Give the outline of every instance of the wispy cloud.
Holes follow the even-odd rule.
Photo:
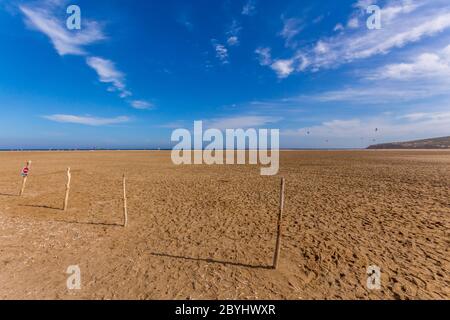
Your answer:
[[[359,27],[360,25],[359,19],[356,17],[352,17],[347,23],[347,27],[351,29],[355,29]]]
[[[225,33],[225,39],[223,43],[222,43],[216,39],[212,39],[211,42],[216,54],[216,58],[220,60],[222,64],[229,64],[229,50],[232,47],[238,46],[240,43],[239,39],[239,35],[242,29],[240,24],[237,19],[233,19],[231,23],[228,27]]]
[[[281,134],[285,136],[298,137],[309,137],[313,139],[323,139],[327,138],[332,139],[336,138],[349,139],[351,145],[353,143],[352,139],[368,138],[378,140],[391,141],[399,139],[409,140],[410,139],[446,136],[450,134],[450,112],[429,112],[427,113],[416,113],[400,115],[386,114],[364,118],[342,119],[338,119],[326,121],[316,126],[294,130],[284,130]]]
[[[319,102],[341,102],[372,105],[377,104],[390,104],[416,101],[433,97],[444,96],[448,96],[448,85],[441,84],[437,85],[429,84],[417,84],[407,83],[403,84],[393,83],[378,83],[373,85],[361,84],[346,88],[322,92],[317,94],[309,95],[304,95],[295,99],[306,101],[311,100]]]
[[[245,114],[247,115],[239,115],[228,117],[221,117],[203,120],[205,128],[212,128],[221,130],[232,129],[239,129],[256,128],[267,127],[268,125],[276,123],[282,120],[282,117],[273,116],[251,115]],[[158,126],[164,128],[173,129],[186,127],[192,124],[192,121],[183,120],[179,120],[171,122]]]
[[[283,18],[283,28],[280,34],[285,40],[285,46],[288,47],[296,47],[297,43],[294,41],[296,36],[300,33],[303,28],[302,24],[300,19],[294,18]]]
[[[239,38],[236,36],[230,36],[227,40],[227,44],[230,46],[235,46],[239,44]]]
[[[149,102],[142,100],[134,100],[130,102],[131,106],[136,109],[151,109],[153,108],[153,104]]]
[[[180,14],[176,21],[181,25],[187,29],[188,31],[192,31],[194,28],[194,26],[187,14],[187,13],[183,12],[185,13]]]
[[[127,98],[133,94],[126,86],[125,81],[125,74],[118,70],[114,62],[110,60],[92,55],[87,50],[88,46],[106,38],[100,23],[83,17],[81,30],[71,31],[67,29],[64,21],[58,18],[54,11],[63,9],[66,1],[58,0],[48,0],[46,1],[34,2],[30,5],[23,5],[19,6],[20,11],[24,14],[26,24],[30,27],[44,34],[49,38],[58,54],[62,56],[67,55],[72,55],[85,56],[87,65],[96,71],[100,82],[106,83],[110,85],[107,89],[110,92],[117,92],[120,98]],[[136,108],[132,101],[132,106]],[[149,109],[140,107],[140,109]]]
[[[289,76],[295,70],[294,65],[294,60],[290,59],[279,59],[281,60],[276,60],[271,66],[271,67],[277,74],[280,79],[285,78]]]
[[[335,90],[327,91],[320,93],[302,97],[321,102],[341,102],[371,104],[388,104],[408,102],[433,98],[450,98],[450,91],[448,90],[450,83],[450,46],[433,51],[416,53],[407,58],[407,62],[402,62],[390,64],[372,70],[368,70],[361,72],[362,77],[360,81],[350,86]]]
[[[189,122],[184,120],[177,120],[167,123],[158,125],[159,128],[171,129],[186,128]]]
[[[95,70],[101,82],[110,84],[113,86],[113,90],[116,90],[123,94],[127,92],[126,88],[124,83],[125,75],[116,68],[115,64],[111,61],[103,58],[97,57],[87,57],[86,62],[91,68]]]
[[[223,63],[221,64],[227,64],[229,63],[228,56],[228,50],[224,45],[217,42],[218,41],[214,39],[211,41],[216,53],[216,57]]]
[[[255,14],[256,12],[256,0],[248,0],[245,4],[242,10],[242,15],[245,15],[250,16]]]
[[[57,122],[64,123],[68,123],[85,125],[92,126],[100,126],[118,124],[128,122],[130,121],[130,118],[126,116],[121,116],[113,118],[103,118],[88,116],[82,116],[62,114],[53,114],[55,115],[50,115],[42,116],[46,119]]]
[[[366,1],[358,1],[353,19],[357,19],[347,24],[350,28],[345,29],[341,23],[335,30],[340,30],[340,34],[319,39],[313,46],[297,50],[290,59],[293,65],[297,65],[300,58],[303,63],[305,56],[308,61],[308,69],[314,71],[325,68],[331,68],[358,60],[365,59],[378,55],[387,54],[397,48],[401,48],[420,41],[428,37],[432,37],[450,29],[450,4],[441,0],[426,2],[415,0],[389,0],[381,10],[382,30],[370,30],[366,27],[365,20],[367,16],[360,6],[370,3]],[[363,18],[364,24],[355,21]],[[295,68],[296,72],[307,70]],[[292,34],[287,31],[287,35]]]
[[[341,31],[345,29],[343,25],[340,23],[339,23],[334,27],[334,31]]]
[[[227,32],[226,31],[227,40],[227,44],[230,46],[235,46],[239,44],[239,33],[241,32],[242,28],[238,21],[237,20],[233,20]]]
[[[270,65],[270,68],[276,72],[278,78],[282,79],[287,77],[293,73],[297,71],[297,72],[304,71],[310,64],[310,60],[302,52],[298,51],[294,57],[287,59],[274,59]],[[260,58],[261,56],[260,52],[259,54]]]
[[[272,64],[271,49],[267,47],[260,47],[256,49],[255,52],[257,55],[259,63],[263,66],[267,66]]]
[[[401,119],[406,119],[410,121],[449,121],[450,119],[450,112],[417,112],[415,113],[411,113],[398,117]],[[450,132],[450,128],[449,126],[449,130]]]
[[[377,0],[357,0],[357,1],[353,6],[354,8],[358,8],[362,10],[366,10],[367,7],[373,4],[376,4],[377,2]]]
[[[221,118],[217,118],[206,121],[207,126],[210,128],[224,129],[247,128],[256,128],[280,121],[283,118],[279,117],[266,116],[256,115],[242,115],[244,116],[227,117]]]
[[[417,56],[413,57],[407,62],[386,65],[380,68],[368,76],[368,78],[373,80],[388,79],[404,80],[421,79],[426,79],[450,82],[450,45],[445,48],[436,52],[430,52],[422,53]]]
[[[331,49],[327,52],[324,52],[314,57],[313,64],[316,68],[326,67],[369,57],[380,54],[385,54],[396,48],[401,48],[409,43],[416,42],[427,36],[432,36],[450,27],[450,10],[446,11],[442,11],[423,12],[413,16],[404,16],[398,19],[393,19],[389,25],[385,22],[383,29],[375,32],[365,29],[353,35],[344,35],[333,38],[321,40]]]
[[[43,6],[31,6],[23,5],[19,7],[21,11],[26,17],[26,22],[28,26],[43,33],[48,36],[58,54],[62,56],[65,55],[87,55],[85,47],[89,45],[97,42],[106,38],[99,23],[85,19],[83,19],[83,26],[81,30],[76,32],[71,32],[65,28],[65,23],[55,17],[50,10],[55,7],[51,3],[43,1]]]

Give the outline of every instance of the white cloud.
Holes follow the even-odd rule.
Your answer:
[[[340,89],[336,90],[326,91],[315,96],[312,96],[313,99],[322,102],[345,102],[368,103],[379,103],[383,101],[387,102],[390,101],[397,101],[400,99],[409,97],[409,94],[405,94],[405,91],[393,90],[382,90],[377,86],[372,86],[368,87],[356,87]],[[413,97],[416,98],[417,96]]]
[[[321,41],[318,41],[314,49],[314,52],[317,54],[324,54],[328,52],[329,50],[327,44]]]
[[[124,89],[125,90],[120,90],[119,93],[119,97],[122,98],[126,98],[130,96],[132,96],[132,92],[128,90]]]
[[[187,121],[183,120],[178,120],[159,125],[158,126],[158,127],[168,129],[173,129],[184,128],[188,125]]]
[[[236,36],[241,32],[242,28],[240,24],[237,20],[234,19],[229,27],[228,31],[225,33],[230,36]]]
[[[387,22],[390,22],[398,16],[398,15],[410,13],[420,8],[421,6],[425,4],[424,2],[420,3],[415,0],[404,0],[399,3],[383,8],[382,13],[382,19]]]
[[[287,77],[295,71],[302,71],[306,69],[310,64],[308,57],[298,50],[297,55],[290,59],[277,59],[273,60],[271,54],[271,49],[267,47],[258,47],[255,51],[259,62],[261,66],[270,66],[270,68],[276,72],[278,78],[282,79]]]
[[[111,83],[117,89],[122,89],[125,87],[124,82],[124,74],[116,69],[115,65],[112,61],[98,57],[88,57],[86,60],[87,64],[97,72],[100,81],[106,83]]]
[[[126,98],[132,95],[132,92],[126,88],[125,81],[125,74],[117,69],[114,62],[110,60],[90,55],[85,48],[89,45],[95,43],[106,38],[98,22],[89,20],[83,17],[82,22],[82,30],[70,31],[66,28],[65,21],[57,18],[56,11],[65,9],[63,0],[47,0],[31,6],[27,5],[18,6],[25,17],[25,20],[28,26],[41,32],[48,37],[59,55],[78,55],[85,56],[87,65],[96,71],[100,82],[111,84],[106,91],[113,92],[117,92],[120,98]],[[144,108],[141,103],[139,108]]]
[[[214,48],[216,52],[216,56],[223,64],[227,64],[229,63],[228,58],[228,49],[223,45],[219,43],[214,39],[213,38],[212,43]]]
[[[290,18],[288,19],[283,19],[283,29],[280,33],[280,34],[285,40],[285,46],[288,47],[296,47],[297,43],[294,40],[296,36],[300,33],[302,29],[301,20],[299,19],[294,18]]]
[[[382,9],[382,29],[374,31],[366,28],[361,28],[354,32],[341,34],[334,37],[322,39],[318,41],[327,45],[330,49],[327,55],[315,56],[312,57],[313,65],[318,68],[326,68],[360,59],[364,59],[376,55],[389,53],[392,49],[404,47],[406,44],[417,42],[426,37],[434,36],[439,33],[450,28],[450,5],[438,10],[433,6],[427,9],[422,7],[420,12],[416,12],[410,2],[394,1],[391,5]],[[383,19],[383,12],[391,12],[388,19]],[[403,9],[398,9],[394,15],[392,12],[393,8],[399,7]]]
[[[256,49],[255,52],[257,54],[260,65],[265,66],[272,64],[271,51],[271,49],[266,47],[260,47]]]
[[[366,118],[338,119],[323,122],[319,125],[295,130],[285,130],[281,132],[282,136],[299,138],[300,137],[321,141],[325,139],[345,141],[348,146],[354,146],[360,144],[363,137],[362,143],[369,144],[373,144],[373,140],[380,142],[385,142],[402,141],[416,139],[446,136],[450,135],[450,112],[427,112],[429,113],[408,114],[397,116],[390,114],[383,114]]]
[[[406,119],[410,121],[431,121],[442,122],[440,121],[448,122],[450,119],[450,112],[430,112],[426,113],[424,112],[420,112],[418,113],[411,113],[398,117],[401,119]],[[450,132],[450,128],[449,126],[449,130]]]
[[[374,70],[366,71],[360,73],[363,77],[362,81],[350,87],[334,90],[326,91],[315,95],[303,96],[306,100],[310,99],[321,102],[342,102],[366,104],[389,104],[409,102],[434,98],[450,98],[450,92],[449,88],[450,84],[450,45],[442,49],[428,50],[429,52],[422,50],[418,53],[411,54],[407,62],[389,64],[378,68]]]
[[[226,33],[227,38],[227,42],[229,46],[235,46],[239,44],[239,35],[242,29],[241,25],[240,24],[237,20],[234,19],[229,27],[227,32]]]
[[[424,79],[443,81],[449,82],[450,78],[450,45],[445,49],[435,53],[423,53],[414,58],[408,63],[403,63],[391,64],[378,69],[374,74],[367,77],[370,79],[392,79],[401,80]]]
[[[360,8],[358,9],[364,10],[369,6],[373,4],[376,4],[377,1],[375,0],[358,0],[354,5],[355,8]]]
[[[293,64],[294,64],[294,60],[290,59],[279,59],[281,60],[276,60],[271,66],[272,69],[276,72],[278,77],[282,79],[288,77],[295,70]]]
[[[343,31],[333,36],[320,38],[313,46],[301,49],[303,55],[299,55],[299,51],[295,52],[289,60],[294,60],[293,65],[297,64],[295,60],[305,56],[308,61],[308,67],[314,71],[326,68],[334,68],[340,65],[358,60],[365,59],[378,55],[387,54],[395,49],[402,48],[410,44],[418,42],[428,37],[435,37],[450,29],[450,3],[439,0],[427,2],[423,2],[416,0],[390,0],[382,9],[381,13],[382,21],[382,30],[370,30],[364,26],[354,29],[343,30],[341,23],[335,27],[335,31]],[[358,7],[357,11],[351,17],[367,17],[365,11]],[[361,6],[370,2],[360,1],[357,6]],[[352,26],[357,27],[354,21]],[[295,33],[286,32],[286,35]]]
[[[133,100],[132,102],[131,100],[131,105],[133,108],[140,109],[149,109],[153,108],[153,104],[149,102],[142,100]]]
[[[111,84],[111,87],[108,88],[108,91],[118,91],[120,96],[124,98],[131,95],[131,92],[126,89],[125,82],[125,76],[122,72],[118,70],[113,62],[109,60],[103,58],[97,57],[87,57],[86,62],[91,68],[95,70],[101,82]]]
[[[304,54],[301,52],[297,52],[296,56],[294,58],[296,65],[297,65],[296,70],[299,71],[303,71],[310,66],[310,61],[308,57]],[[326,50],[327,50],[327,48],[323,49]]]
[[[235,46],[239,44],[239,40],[237,36],[232,36],[227,39],[227,44],[230,46]]]
[[[324,102],[344,102],[351,103],[368,104],[372,105],[377,104],[389,104],[416,101],[441,95],[448,95],[448,85],[413,84],[409,83],[402,84],[392,83],[379,83],[360,86],[362,85],[342,89],[327,91],[315,95],[303,96],[297,99],[312,99],[313,101]]]
[[[335,26],[334,31],[343,31],[345,29],[343,25],[340,23],[339,23]]]
[[[350,19],[349,20],[347,23],[347,27],[353,29],[355,29],[359,27],[359,19],[356,17],[354,17]]]
[[[218,118],[206,121],[207,126],[210,128],[214,128],[223,130],[226,129],[249,128],[256,128],[280,121],[282,119],[279,117],[264,116],[254,115],[248,115],[246,116],[238,116],[234,117]]]
[[[27,25],[43,33],[49,38],[59,55],[86,55],[85,47],[106,38],[101,29],[100,25],[96,22],[83,19],[82,29],[76,32],[72,32],[67,29],[64,22],[56,18],[50,11],[51,7],[47,6],[40,7],[34,6],[19,6],[21,12],[25,15]]]
[[[130,121],[130,118],[126,116],[121,116],[113,118],[102,118],[87,116],[66,115],[64,114],[56,114],[44,116],[44,118],[53,121],[63,123],[69,123],[86,125],[93,126],[99,126],[116,124],[128,122]]]
[[[245,15],[250,16],[255,14],[256,10],[256,4],[255,0],[248,0],[244,6],[242,10],[242,14]]]

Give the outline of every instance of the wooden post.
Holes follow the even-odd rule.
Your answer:
[[[124,173],[123,178],[123,202],[124,220],[124,227],[127,227],[128,222],[127,209],[127,205],[126,188],[126,178]]]
[[[70,167],[67,170],[67,180],[65,196],[64,205],[63,210],[66,211],[68,206],[69,195],[70,189],[71,178]]]
[[[28,175],[29,174],[25,175],[24,174],[23,178],[21,190],[19,194],[19,196],[22,196],[24,192],[25,188]],[[30,169],[32,161],[28,161],[26,165],[26,168]]]
[[[273,263],[273,268],[276,269],[278,268],[280,252],[281,248],[282,228],[282,222],[284,206],[284,200],[285,184],[285,180],[283,177],[281,180],[280,201],[279,214],[278,218],[277,231],[277,236],[275,253]]]

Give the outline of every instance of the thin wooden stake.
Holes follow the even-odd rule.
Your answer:
[[[278,220],[277,233],[276,248],[273,263],[273,268],[276,269],[278,268],[280,252],[281,248],[282,228],[282,222],[284,206],[285,181],[284,177],[281,180],[280,201],[279,213]]]
[[[23,176],[23,178],[21,190],[19,194],[19,196],[22,196],[24,192],[25,188],[28,175],[24,175],[26,176]],[[30,169],[32,161],[28,161],[26,165],[26,168]]]
[[[124,173],[123,178],[123,201],[124,219],[124,227],[127,227],[128,222],[127,207],[126,187],[126,178]]]
[[[68,206],[69,195],[70,189],[71,177],[70,166],[67,170],[67,180],[65,196],[64,205],[63,210],[66,211]]]

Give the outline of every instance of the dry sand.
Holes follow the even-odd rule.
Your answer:
[[[280,175],[287,178],[284,229],[280,266],[278,270],[270,270],[274,251],[279,194],[279,177],[260,177],[258,166],[173,166],[169,152],[0,152],[0,298],[38,299],[348,299],[450,299],[450,151],[282,151]],[[122,228],[121,176],[125,172],[128,178],[129,228]],[[381,291],[371,291],[366,288],[366,268],[377,264],[381,269]],[[81,268],[82,289],[69,291],[66,287],[68,265],[77,265]],[[66,177],[64,172],[69,165],[72,169],[72,187],[68,212],[62,212]],[[33,162],[24,197],[17,197],[21,183],[20,170],[27,159]]]

